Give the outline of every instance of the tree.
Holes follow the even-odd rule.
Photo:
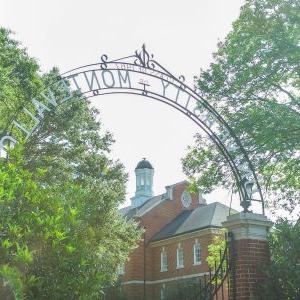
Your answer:
[[[208,69],[201,72],[197,82],[201,96],[208,100],[230,125],[240,139],[257,171],[267,203],[273,211],[281,207],[291,213],[300,204],[300,159],[299,155],[300,143],[300,99],[299,95],[300,77],[300,53],[299,49],[300,31],[300,2],[295,0],[247,0],[242,9],[238,20],[233,23],[233,30],[229,33],[224,42],[219,43],[213,62]],[[279,219],[270,237],[270,247],[272,258],[270,267],[264,266],[267,270],[266,274],[269,279],[263,289],[263,299],[299,299],[299,220],[296,225]],[[216,186],[230,187],[233,183],[233,179],[222,167],[225,163],[224,159],[216,150],[210,141],[198,134],[195,144],[183,161],[184,170],[193,180],[195,186],[209,191]]]
[[[98,113],[95,109],[91,109],[85,99],[74,93],[72,99],[45,115],[44,121],[25,144],[21,143],[21,149],[16,148],[10,153],[8,162],[1,160],[0,171],[0,188],[0,229],[3,252],[0,271],[2,282],[7,281],[10,289],[20,300],[22,296],[35,299],[102,299],[104,288],[116,279],[117,266],[125,261],[128,255],[136,246],[141,236],[141,232],[135,223],[124,220],[118,213],[118,206],[124,199],[127,176],[121,163],[108,158],[109,148],[113,141],[111,134],[103,131],[101,123],[96,120]],[[22,103],[28,106],[32,95],[38,97],[39,92],[51,82],[59,78],[58,70],[54,69],[49,74],[39,75],[37,63],[28,57],[25,50],[19,49],[19,44],[10,39],[8,30],[0,30],[1,47],[4,51],[0,61],[0,68],[10,76],[2,77],[3,82],[1,95],[10,111],[1,106],[0,115],[2,120],[9,120]],[[29,76],[19,65],[25,65],[32,71]],[[15,91],[9,84],[10,80],[14,81],[19,89]],[[64,92],[57,87],[54,92],[61,97]],[[24,79],[24,84],[19,87],[19,77]],[[31,93],[24,93],[31,88]],[[24,98],[24,103],[17,101]]]
[[[247,0],[242,9],[238,20],[233,23],[233,30],[229,33],[224,42],[220,42],[217,51],[214,55],[214,61],[207,70],[202,71],[197,82],[201,96],[209,101],[231,126],[241,141],[257,171],[268,206],[274,209],[280,207],[292,212],[299,203],[300,177],[300,159],[299,155],[300,143],[300,100],[299,95],[300,53],[299,49],[300,31],[300,3],[296,0]],[[194,145],[183,160],[184,172],[193,179],[194,185],[209,191],[216,186],[230,187],[234,181],[227,170],[222,167],[226,163],[221,154],[217,152],[211,141],[198,134]]]
[[[5,129],[12,116],[18,112],[24,104],[37,95],[43,85],[41,77],[39,74],[39,68],[38,64],[34,59],[29,57],[25,49],[21,47],[20,43],[10,37],[11,31],[4,28],[0,27],[0,113],[1,117],[0,124],[0,133]]]
[[[264,271],[269,279],[261,288],[261,293],[262,299],[278,300],[283,299],[292,300],[300,298],[300,251],[299,253],[300,245],[300,222],[294,223],[284,219],[277,221],[277,222],[269,238],[269,243],[271,251],[271,257],[272,259],[270,265],[264,267]]]
[[[220,265],[222,257],[226,248],[226,239],[224,233],[225,235],[225,230],[224,230],[223,234],[218,235],[214,236],[213,241],[209,246],[208,244],[208,255],[206,259],[206,261],[208,265],[211,270],[214,270],[217,265],[217,267]],[[224,263],[224,268],[226,268],[226,266]]]

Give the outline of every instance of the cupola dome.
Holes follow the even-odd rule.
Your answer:
[[[147,158],[142,158],[144,159],[140,161],[137,165],[135,169],[135,170],[140,169],[154,169],[150,162],[147,160],[145,159]]]

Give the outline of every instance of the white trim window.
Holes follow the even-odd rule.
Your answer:
[[[160,290],[160,300],[165,300],[166,299],[165,290],[165,284],[163,284]]]
[[[199,242],[197,238],[193,246],[193,253],[194,261],[194,265],[200,265],[201,263],[201,247]]]
[[[170,200],[173,200],[173,187],[171,186],[166,186],[166,198]]]
[[[165,249],[165,247],[163,247],[161,251],[160,257],[161,261],[161,272],[164,272],[168,270],[168,264],[167,253]]]
[[[184,251],[182,246],[180,242],[178,245],[177,252],[177,269],[180,268],[184,268]]]

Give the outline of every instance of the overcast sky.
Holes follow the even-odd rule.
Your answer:
[[[240,8],[244,1],[240,0],[161,0],[141,1],[133,0],[121,1],[111,0],[107,1],[101,0],[50,0],[0,0],[0,25],[9,28],[15,32],[15,38],[21,41],[28,50],[28,53],[39,61],[42,71],[46,71],[56,65],[63,72],[75,67],[90,63],[98,62],[102,54],[107,54],[111,59],[131,55],[145,43],[148,49],[160,63],[175,75],[184,74],[191,85],[193,76],[199,74],[200,68],[206,68],[212,60],[212,53],[216,50],[217,42],[223,39],[231,29],[231,24],[238,17]],[[139,160],[145,157],[152,163],[155,169],[154,182],[154,194],[162,193],[165,186],[185,179],[181,165],[181,160],[198,129],[186,116],[161,103],[138,96],[113,96],[95,97],[92,102],[101,112],[101,117],[106,129],[112,132],[116,140],[113,149],[112,156],[121,160],[124,164],[129,175],[127,202],[133,196],[135,188],[134,168]],[[218,192],[209,197],[210,201],[221,201],[229,206],[229,194]]]

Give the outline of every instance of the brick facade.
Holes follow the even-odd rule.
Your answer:
[[[264,265],[267,264],[270,259],[269,247],[266,241],[263,241],[251,239],[247,239],[241,240],[234,241],[234,246],[236,255],[235,260],[235,291],[232,290],[231,293],[236,295],[236,299],[245,300],[249,300],[254,298],[259,300],[259,285],[262,284],[265,279],[261,271]]]
[[[227,221],[222,224],[232,233],[234,238],[233,243],[233,249],[231,255],[234,262],[234,270],[231,274],[231,279],[230,300],[245,300],[260,299],[259,291],[260,283],[261,285],[266,278],[262,274],[263,267],[270,262],[270,254],[267,239],[268,232],[272,225],[272,223],[265,216],[252,213],[242,213],[244,212],[227,217]]]
[[[173,220],[185,210],[192,210],[199,207],[199,201],[197,195],[192,195],[192,202],[189,208],[184,208],[181,201],[181,196],[183,192],[187,187],[187,182],[183,182],[173,186],[173,199],[168,201],[164,201],[147,212],[143,215],[135,218],[141,226],[145,228],[144,240],[141,241],[137,249],[130,255],[125,267],[125,273],[121,277],[122,290],[128,299],[133,300],[139,300],[143,299],[154,300],[160,299],[161,287],[167,288],[175,284],[180,281],[189,279],[197,278],[201,275],[208,274],[208,266],[206,262],[206,258],[208,254],[207,246],[211,243],[214,235],[219,234],[220,230],[217,228],[208,228],[190,232],[158,241],[150,241],[153,236]],[[193,248],[196,238],[201,246],[201,264],[194,266],[194,255]],[[184,252],[184,268],[177,268],[176,264],[177,258],[177,247],[180,242]],[[168,271],[161,272],[161,253],[163,246],[167,254],[168,264]]]
[[[181,200],[183,193],[187,188],[188,182],[182,182],[172,186],[172,197],[150,198],[146,206],[133,207],[129,216],[141,225],[145,230],[144,236],[137,247],[130,255],[126,264],[124,274],[120,276],[121,289],[127,300],[156,300],[165,299],[160,293],[179,290],[187,282],[197,284],[202,277],[208,274],[209,270],[206,260],[208,253],[208,245],[212,243],[213,237],[220,234],[223,226],[234,235],[234,252],[230,253],[235,262],[235,271],[231,273],[231,282],[229,294],[225,283],[215,299],[232,300],[250,300],[257,296],[257,287],[264,279],[259,268],[269,261],[269,254],[266,239],[267,229],[272,225],[264,216],[245,213],[239,213],[235,211],[233,215],[229,215],[229,208],[222,204],[215,202],[207,205],[199,202],[197,195],[192,195],[190,204],[188,208],[184,207]],[[201,250],[201,263],[194,265],[194,245],[197,240]],[[179,244],[183,251],[184,262],[183,267],[177,268],[177,251]],[[161,253],[163,249],[167,256],[167,270],[161,270]],[[116,298],[108,296],[108,300],[115,300]]]

